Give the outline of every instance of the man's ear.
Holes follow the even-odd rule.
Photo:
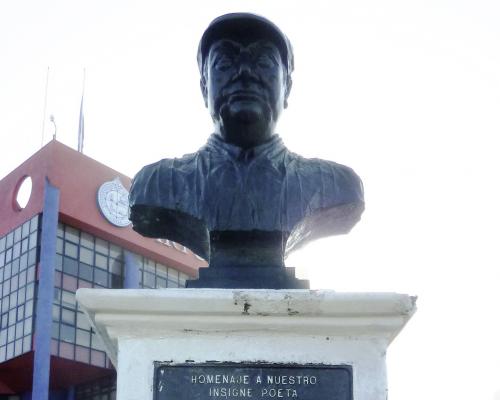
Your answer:
[[[200,87],[204,100],[205,106],[208,107],[208,95],[206,81],[204,77],[205,76],[201,76],[200,81]]]
[[[290,76],[288,76],[287,79],[285,91],[284,104],[284,108],[287,108],[288,106],[288,97],[290,93],[292,86],[292,80]]]

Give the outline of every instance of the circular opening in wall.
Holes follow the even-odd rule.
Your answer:
[[[30,176],[24,176],[18,183],[14,198],[14,208],[19,211],[25,208],[27,205],[31,196],[32,188],[32,180]]]

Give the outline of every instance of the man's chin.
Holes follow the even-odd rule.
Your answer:
[[[261,123],[269,120],[269,113],[262,106],[262,105],[253,101],[239,100],[231,103],[221,109],[221,115],[224,120],[230,120],[237,123],[246,124],[252,124]]]

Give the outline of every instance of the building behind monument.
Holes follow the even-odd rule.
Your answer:
[[[41,398],[37,391],[49,391],[49,399],[115,399],[115,373],[100,341],[75,301],[75,293],[78,288],[150,288],[183,287],[186,279],[196,276],[198,268],[207,264],[184,247],[172,242],[144,238],[132,231],[126,220],[127,189],[130,185],[129,178],[54,140],[48,144],[0,181],[0,399],[19,400]],[[31,181],[31,192],[24,207],[18,191],[24,185],[28,186]]]

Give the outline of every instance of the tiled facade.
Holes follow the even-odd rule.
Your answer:
[[[110,367],[102,344],[90,326],[86,317],[78,307],[75,300],[75,293],[78,288],[123,288],[124,274],[124,248],[65,224],[59,223],[57,233],[54,298],[52,309],[52,333],[51,354],[65,358],[102,367]],[[188,276],[177,270],[142,256],[134,254],[140,273],[140,287],[147,288],[183,287]]]
[[[124,249],[117,245],[60,222],[57,229],[55,279],[52,309],[52,330],[51,355],[105,368],[112,368],[99,338],[91,327],[87,318],[79,308],[75,300],[75,293],[78,288],[123,288],[124,276]],[[39,254],[39,233],[41,216],[37,215],[0,238],[0,363],[33,350],[32,341],[32,334],[34,327],[34,312],[36,304],[36,270]],[[134,254],[139,270],[139,288],[149,288],[184,287],[188,275],[143,256]],[[75,400],[95,399],[110,400],[115,398],[115,378],[106,378],[77,386],[75,392]],[[5,399],[18,400],[19,396],[9,396]]]
[[[140,257],[140,288],[164,288],[185,287],[185,282],[188,277],[189,276],[175,269],[154,261],[145,257]]]
[[[113,378],[105,378],[95,381],[80,385],[76,388],[75,395],[77,400],[116,400],[116,380]]]
[[[4,236],[0,238],[0,363],[32,350],[33,313],[34,313],[36,281],[36,270],[39,230],[39,216],[37,215]]]
[[[51,354],[57,356],[102,367],[109,366],[102,343],[91,328],[85,315],[79,310],[75,300],[75,293],[78,288],[123,288],[123,249],[117,246],[59,222],[57,235],[54,295],[52,309],[52,333]]]
[[[148,288],[152,289],[184,287],[187,279],[196,276],[197,268],[205,263],[186,248],[167,240],[146,239],[133,232],[130,226],[117,228],[108,222],[100,212],[96,200],[96,192],[100,185],[113,179],[120,179],[126,186],[130,186],[130,179],[53,140],[0,182],[0,400],[111,400],[116,398],[115,374],[101,342],[76,302],[75,295],[78,288]],[[33,193],[24,210],[15,203],[16,188],[29,175],[33,182]]]

